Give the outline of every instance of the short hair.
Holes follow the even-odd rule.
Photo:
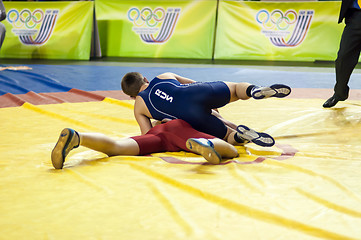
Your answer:
[[[146,83],[143,76],[138,72],[130,72],[126,74],[125,74],[122,79],[121,82],[121,87],[124,93],[132,97],[136,97],[140,90],[141,86],[145,84]]]

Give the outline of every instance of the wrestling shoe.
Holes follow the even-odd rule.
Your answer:
[[[251,96],[255,99],[262,99],[272,97],[282,98],[287,96],[291,93],[291,89],[289,86],[281,84],[275,84],[268,87],[254,87],[251,91]]]
[[[66,157],[71,150],[78,147],[79,146],[79,142],[80,140],[77,132],[72,129],[68,128],[64,128],[66,129],[63,129],[55,146],[53,150],[52,149],[51,157],[52,163],[55,169],[62,169]]]
[[[275,144],[275,140],[269,135],[265,133],[263,133],[257,132],[243,125],[239,125],[237,128],[237,136],[243,139],[247,142],[252,142],[260,146],[266,147],[270,147],[274,145]]]
[[[221,160],[222,159],[220,155],[215,151],[213,143],[207,139],[203,138],[191,138],[186,141],[186,145],[189,150],[198,154],[202,155],[206,160],[212,164],[219,164]]]

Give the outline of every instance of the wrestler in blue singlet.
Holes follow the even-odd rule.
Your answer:
[[[197,82],[189,84],[182,84],[174,79],[164,79],[154,78],[150,83],[146,89],[138,94],[144,101],[149,111],[154,119],[161,120],[165,118],[176,119],[182,119],[192,125],[196,130],[204,132],[217,137],[223,139],[227,133],[227,129],[224,123],[219,119],[211,114],[212,109],[221,107],[229,103],[230,99],[230,91],[228,87],[225,83],[220,81],[216,82]]]

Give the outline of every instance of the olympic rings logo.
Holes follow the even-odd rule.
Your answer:
[[[297,20],[297,13],[293,10],[287,10],[284,14],[281,10],[275,9],[277,10],[273,10],[270,14],[267,10],[260,10],[256,15],[256,19],[258,23],[263,25],[262,26],[266,29],[267,29],[273,30],[276,26],[278,30],[283,30],[283,31],[288,29],[290,25],[294,24]]]
[[[149,27],[156,27],[160,21],[161,22],[164,19],[165,15],[165,11],[163,8],[159,7],[153,10],[151,8],[147,7],[146,7],[141,10],[135,7],[132,7],[128,12],[128,17],[129,21],[133,22],[134,26],[141,27],[145,25]]]
[[[7,14],[7,18],[8,22],[12,24],[15,28],[23,28],[24,26],[28,29],[33,29],[37,24],[42,22],[44,18],[44,13],[41,9],[37,9],[32,12],[28,9],[23,9],[23,10],[19,12],[19,11],[15,9],[11,9]]]

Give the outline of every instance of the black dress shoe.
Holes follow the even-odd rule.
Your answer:
[[[330,108],[334,106],[338,103],[339,100],[334,96],[330,97],[323,105],[324,108]]]

